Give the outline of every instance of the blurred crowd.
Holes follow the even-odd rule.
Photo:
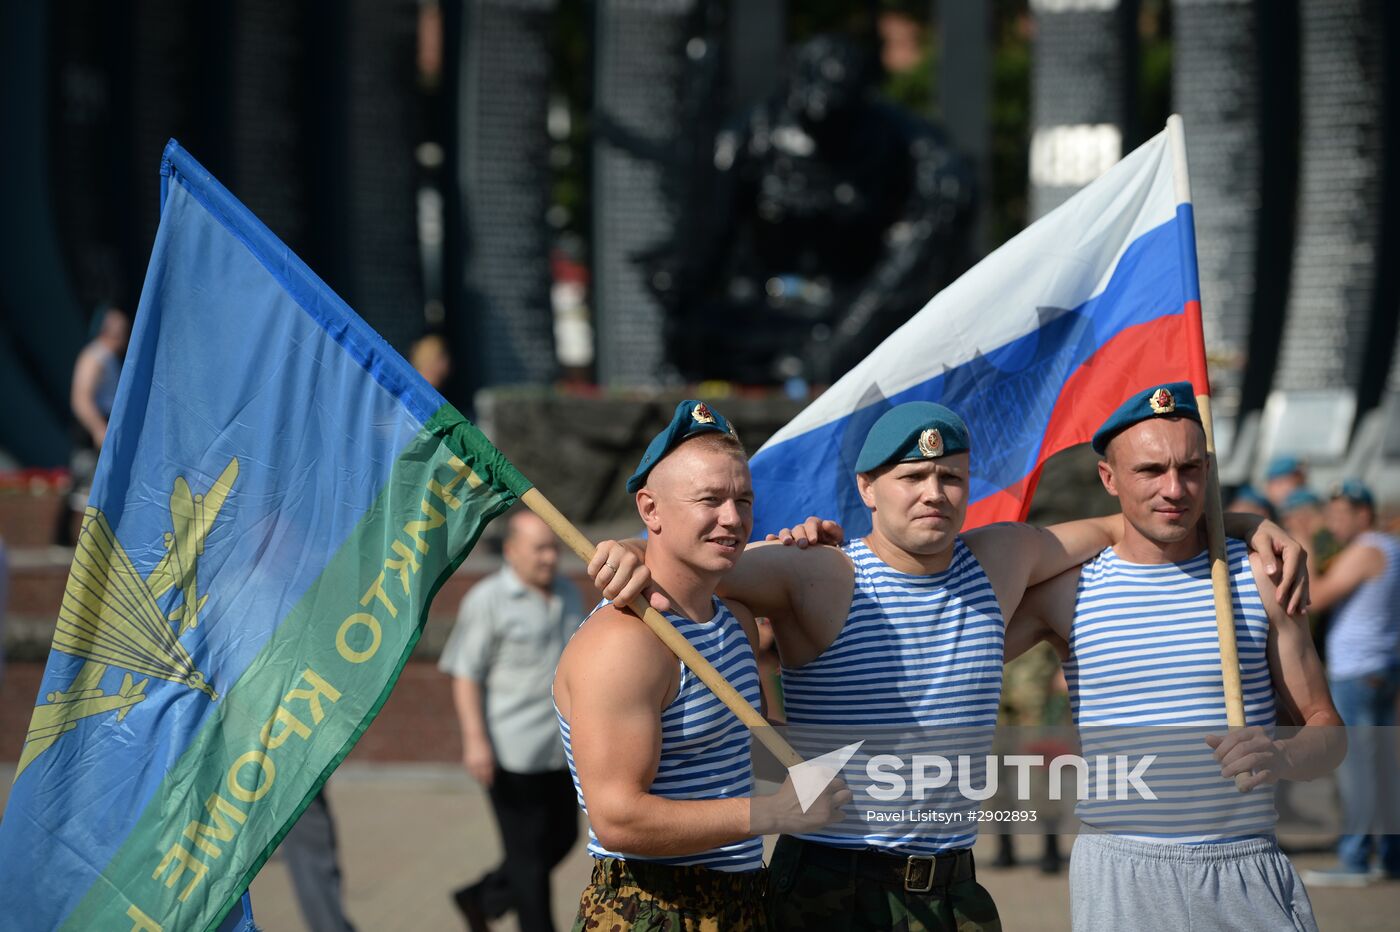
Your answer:
[[[1263,493],[1247,485],[1236,491],[1228,509],[1259,514],[1279,521],[1306,548],[1312,582],[1310,624],[1315,644],[1327,667],[1332,699],[1345,724],[1351,727],[1351,749],[1337,774],[1345,823],[1349,830],[1377,823],[1395,825],[1400,803],[1390,786],[1398,751],[1393,733],[1400,696],[1400,537],[1381,528],[1375,494],[1358,479],[1343,480],[1323,494],[1310,487],[1306,463],[1287,455],[1269,462]],[[1351,831],[1338,841],[1338,864],[1333,870],[1304,872],[1305,882],[1319,885],[1363,885],[1381,876],[1400,877],[1400,836]],[[1287,796],[1280,794],[1280,809],[1286,807]]]

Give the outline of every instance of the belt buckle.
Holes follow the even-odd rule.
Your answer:
[[[933,889],[936,872],[936,864],[935,859],[916,856],[907,856],[904,873],[904,892],[925,894],[930,893]],[[928,873],[925,881],[922,886],[916,885],[915,880],[915,870],[919,864],[925,865]]]

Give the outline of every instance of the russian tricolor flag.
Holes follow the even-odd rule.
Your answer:
[[[868,428],[890,406],[915,399],[941,402],[965,417],[971,431],[971,498],[966,527],[1025,518],[1044,461],[1057,452],[1084,441],[1128,395],[1151,384],[1186,379],[1201,393],[1207,391],[1193,222],[1180,133],[1163,132],[1122,160],[1092,184],[1000,248],[936,296],[923,309],[776,434],[751,459],[756,494],[754,538],[818,514],[837,518],[852,537],[870,530],[870,518],[857,493],[853,465]]]

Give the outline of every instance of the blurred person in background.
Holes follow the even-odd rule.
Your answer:
[[[1236,490],[1225,509],[1228,512],[1255,514],[1270,520],[1278,522],[1278,513],[1270,501],[1251,485],[1246,484]]]
[[[71,513],[61,517],[55,543],[69,547],[74,542],[74,514],[79,521],[86,507],[99,453],[106,439],[108,420],[113,407],[122,364],[130,336],[130,319],[123,309],[101,303],[93,317],[94,335],[75,360],[70,397],[71,410],[77,423],[71,464],[72,486],[69,503]]]
[[[451,373],[451,361],[447,343],[441,335],[434,333],[428,333],[414,342],[410,350],[409,361],[414,368],[434,389],[441,391]]]
[[[1299,486],[1286,496],[1279,509],[1280,521],[1288,532],[1305,547],[1310,574],[1316,578],[1325,572],[1341,547],[1328,528],[1324,512],[1325,500],[1306,486]],[[1331,618],[1330,608],[1313,603],[1307,616],[1310,630],[1321,659],[1327,660],[1326,644]],[[1280,788],[1287,793],[1287,783]]]
[[[468,773],[489,792],[504,851],[503,862],[476,882],[455,891],[453,897],[470,930],[485,930],[487,920],[515,909],[522,932],[554,929],[550,913],[550,872],[572,848],[577,836],[576,800],[563,749],[550,690],[556,666],[567,642],[584,618],[580,596],[575,586],[558,576],[559,542],[546,523],[532,512],[519,510],[508,519],[504,548],[505,567],[475,585],[462,602],[455,627],[440,658],[440,669],[453,676],[453,695],[463,739],[463,763]]]
[[[3,685],[4,679],[5,656],[4,652],[5,622],[8,605],[9,571],[8,556],[3,536],[0,536],[0,685]]]
[[[1042,642],[1004,665],[996,750],[1004,762],[1007,755],[1043,753],[1046,745],[1054,742],[1053,729],[1072,725],[1067,687],[1055,648]],[[1047,768],[1037,767],[1032,775],[1029,799],[1020,800],[1012,790],[1015,778],[1004,764],[994,804],[996,810],[1028,809],[1037,813],[1037,820],[1044,824],[1043,846],[1037,869],[1043,874],[1058,874],[1064,862],[1055,830],[1063,814],[1059,799],[1051,799],[1049,774]],[[997,854],[990,866],[996,868],[1009,868],[1017,866],[1013,834],[1003,832],[997,835]],[[1073,753],[1073,749],[1067,746],[1055,749],[1062,753]]]
[[[355,932],[345,914],[342,897],[342,877],[339,862],[334,818],[323,786],[290,830],[278,850],[285,862],[301,914],[311,932]]]
[[[1305,464],[1295,456],[1276,456],[1270,461],[1267,469],[1264,493],[1274,508],[1281,509],[1288,496],[1296,491],[1307,487],[1307,473]]]
[[[1376,508],[1372,492],[1357,480],[1347,480],[1335,489],[1325,508],[1326,525],[1342,549],[1312,586],[1312,608],[1333,611],[1327,635],[1327,665],[1331,694],[1344,723],[1351,728],[1350,749],[1338,772],[1346,830],[1338,842],[1339,864],[1331,870],[1306,872],[1305,882],[1318,885],[1363,886],[1380,876],[1400,880],[1400,834],[1367,835],[1367,826],[1400,826],[1400,797],[1392,786],[1397,750],[1394,736],[1397,696],[1400,692],[1400,538],[1376,530]],[[1379,858],[1375,869],[1370,865],[1373,853]]]
[[[1280,509],[1281,521],[1286,530],[1306,548],[1310,562],[1310,572],[1317,574],[1323,573],[1342,547],[1328,528],[1324,512],[1325,500],[1310,489],[1302,487],[1296,489],[1287,496]]]

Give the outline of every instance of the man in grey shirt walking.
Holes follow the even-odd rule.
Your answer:
[[[503,862],[477,882],[456,891],[453,896],[471,930],[487,929],[486,921],[514,908],[523,932],[553,929],[550,913],[550,871],[567,854],[577,837],[576,799],[564,756],[550,690],[554,672],[563,648],[584,617],[579,594],[573,585],[557,576],[560,545],[546,524],[532,512],[520,511],[509,518],[504,546],[505,567],[473,587],[461,604],[455,628],[442,653],[439,668],[453,676],[453,696],[463,736],[463,762],[470,775],[488,789],[505,853]]]

